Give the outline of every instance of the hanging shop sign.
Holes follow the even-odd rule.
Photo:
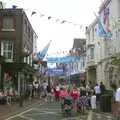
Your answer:
[[[56,75],[65,74],[63,69],[55,68],[48,68],[47,70],[47,74],[52,75]]]

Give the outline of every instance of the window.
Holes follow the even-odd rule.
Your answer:
[[[94,59],[94,48],[91,48],[90,50],[90,54],[92,55],[90,55],[91,59]]]
[[[27,33],[27,23],[28,22],[24,21],[25,26],[24,24],[24,31],[26,35]]]
[[[28,27],[28,36],[30,39],[30,34],[31,30],[30,32],[30,27]]]
[[[3,20],[3,26],[2,30],[5,31],[14,31],[14,22],[13,17],[4,17]]]
[[[1,45],[1,55],[3,55],[5,59],[6,62],[12,62],[13,56],[13,45],[12,41],[8,40],[6,40],[2,42]]]
[[[94,41],[94,28],[92,28],[92,41]]]

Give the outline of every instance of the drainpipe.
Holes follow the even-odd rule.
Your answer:
[[[20,96],[20,72],[18,72],[18,93]]]

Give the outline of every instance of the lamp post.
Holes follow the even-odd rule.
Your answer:
[[[19,72],[18,74],[19,82],[20,85],[19,88],[20,93],[19,91],[20,95],[20,102],[19,106],[22,107],[23,107],[24,97],[24,93],[23,84],[24,80],[23,82],[24,78],[24,76],[22,72]],[[32,53],[30,52],[26,49],[25,49],[23,54],[20,58],[19,62],[22,63],[23,63],[24,56],[25,57],[27,57]]]
[[[20,107],[23,107],[24,97],[23,84],[23,76],[24,78],[23,74],[20,73]]]

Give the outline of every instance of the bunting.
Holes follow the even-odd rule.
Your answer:
[[[98,28],[98,32],[100,37],[106,37],[107,35],[107,33],[104,28],[101,22],[102,21],[99,21]]]
[[[79,26],[80,28],[81,29],[86,27],[80,24],[77,24],[73,22],[66,20],[62,20],[56,17],[53,17],[49,15],[50,16],[47,16],[48,21],[49,20],[54,19],[57,21],[55,22],[60,22],[62,24],[66,23],[73,24],[75,26]],[[31,17],[36,14],[40,14],[40,17],[45,17],[47,15],[34,11],[32,11],[31,16]]]
[[[42,51],[37,54],[39,60],[43,60],[45,56],[46,55],[51,42],[51,39],[47,45],[46,45]]]
[[[31,16],[37,13],[34,11],[31,13]]]

